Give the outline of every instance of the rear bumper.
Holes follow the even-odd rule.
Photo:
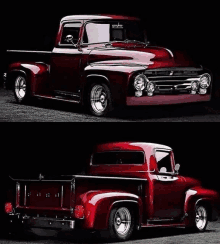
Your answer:
[[[45,228],[66,230],[70,230],[75,229],[75,220],[63,219],[57,218],[37,217],[26,216],[22,216],[15,214],[8,216],[9,226],[16,225],[21,225],[25,228]]]
[[[197,94],[193,95],[189,94],[179,94],[177,95],[156,95],[151,97],[147,96],[139,97],[127,97],[126,100],[126,105],[131,106],[150,105],[163,105],[184,103],[201,102],[210,101],[211,97],[211,95],[209,94],[201,95]]]

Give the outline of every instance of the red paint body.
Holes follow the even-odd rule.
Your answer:
[[[31,85],[31,95],[33,96],[54,99],[59,99],[71,102],[84,103],[87,95],[89,85],[93,82],[101,82],[105,83],[109,86],[114,104],[122,104],[130,106],[145,105],[155,105],[209,101],[211,98],[211,84],[205,95],[196,94],[194,95],[190,94],[190,87],[178,90],[182,83],[189,83],[193,80],[199,80],[202,74],[210,72],[197,65],[184,57],[178,60],[174,54],[169,50],[165,48],[152,46],[141,43],[127,43],[123,41],[113,41],[110,46],[105,43],[87,44],[82,42],[85,27],[88,21],[97,20],[140,21],[136,18],[110,15],[90,16],[70,16],[66,17],[61,20],[54,48],[52,52],[10,51],[9,54],[8,83],[12,82],[13,72],[25,73]],[[149,80],[155,82],[158,93],[151,97],[145,91],[141,97],[136,97],[133,85],[135,76],[141,73],[145,75]],[[81,24],[77,46],[60,44],[62,36],[64,24],[76,22]],[[163,87],[171,82],[169,89],[169,94],[164,93]],[[147,71],[158,71],[158,74],[148,76]],[[177,75],[172,73],[176,71],[180,73]],[[17,56],[17,52],[23,54]],[[168,72],[165,76],[162,72]],[[177,82],[174,85],[173,81]]]
[[[11,202],[15,212],[9,217],[22,216],[26,215],[30,218],[37,218],[36,216],[45,216],[51,218],[55,221],[57,217],[63,219],[76,220],[77,228],[99,230],[108,228],[108,222],[110,213],[113,208],[119,206],[127,206],[133,209],[137,219],[137,223],[138,227],[166,226],[187,226],[191,225],[196,203],[201,202],[205,203],[209,208],[209,220],[213,221],[217,219],[215,209],[220,202],[219,194],[212,190],[204,189],[199,181],[188,177],[182,176],[174,172],[175,164],[173,151],[170,147],[162,145],[150,143],[123,142],[100,144],[95,148],[88,166],[88,175],[79,175],[59,176],[51,178],[45,176],[42,180],[34,179],[13,179],[17,182],[16,189],[16,193],[11,199],[7,199],[7,207],[9,202]],[[143,162],[140,164],[104,164],[94,165],[94,158],[97,153],[106,153],[108,152],[141,152],[143,156]],[[160,152],[168,152],[172,172],[169,173],[159,170],[157,155]],[[74,213],[78,213],[76,217]]]

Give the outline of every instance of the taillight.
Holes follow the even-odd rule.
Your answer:
[[[84,218],[84,207],[81,205],[77,205],[75,208],[74,212],[75,218],[81,219]]]
[[[5,205],[5,212],[8,214],[12,212],[13,212],[13,208],[12,203],[8,202],[6,202]]]

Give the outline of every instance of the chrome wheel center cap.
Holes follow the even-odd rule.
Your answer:
[[[121,219],[118,217],[116,220],[117,225],[120,225],[121,223]]]
[[[106,96],[102,95],[100,97],[100,102],[103,103],[105,101],[105,97]]]

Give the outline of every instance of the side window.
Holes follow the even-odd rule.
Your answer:
[[[74,38],[72,39],[75,45],[78,41],[79,37],[80,28],[82,24],[80,23],[66,23],[68,24],[64,24],[61,40],[61,44],[69,44],[71,43],[67,41],[67,36],[70,35]]]
[[[164,173],[169,173],[173,172],[172,167],[171,156],[171,152],[167,151],[157,150],[155,154],[157,162],[157,167],[159,172]]]

